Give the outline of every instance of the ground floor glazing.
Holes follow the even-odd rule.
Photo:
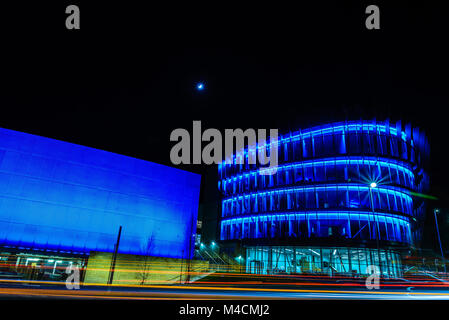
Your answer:
[[[27,279],[28,280],[38,280],[63,281],[67,278],[68,274],[67,272],[68,268],[77,267],[80,271],[80,275],[83,275],[84,269],[86,265],[86,258],[63,256],[56,254],[42,254],[35,252],[29,252],[9,251],[0,249],[0,278],[7,278],[19,280]]]
[[[246,248],[246,272],[254,274],[324,274],[332,276],[366,276],[373,273],[374,268],[385,277],[390,278],[397,278],[402,276],[401,256],[399,252],[394,250],[363,248],[331,247],[309,247],[287,246],[256,246]]]

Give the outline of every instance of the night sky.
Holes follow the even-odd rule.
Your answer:
[[[93,147],[169,165],[170,131],[179,127],[191,130],[193,120],[201,120],[204,128],[277,128],[284,131],[336,120],[386,118],[410,121],[427,132],[431,145],[431,194],[440,198],[439,205],[448,207],[449,177],[446,158],[448,123],[446,113],[449,100],[448,88],[447,11],[435,6],[421,7],[401,2],[392,7],[381,3],[336,4],[320,3],[312,7],[288,5],[276,2],[243,6],[238,3],[222,2],[213,6],[198,3],[181,6],[172,2],[166,6],[143,6],[137,3],[95,5],[79,2],[23,5],[3,8],[0,25],[2,58],[0,100],[1,111],[0,126]],[[188,166],[183,169],[207,174],[203,181],[202,204],[216,199],[215,167]],[[79,4],[81,12],[81,30],[65,30],[65,7],[69,4]],[[365,9],[368,4],[378,4],[381,12],[381,30],[368,31],[365,27]],[[202,81],[206,88],[199,93],[195,88],[196,83]]]

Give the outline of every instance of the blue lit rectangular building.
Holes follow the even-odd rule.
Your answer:
[[[200,175],[146,161],[74,144],[0,128],[0,246],[4,247],[79,254],[87,254],[91,251],[113,252],[119,228],[123,228],[119,249],[119,253],[176,258],[192,258],[194,249],[193,236],[196,230],[200,183]]]

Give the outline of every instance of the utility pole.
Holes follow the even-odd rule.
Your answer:
[[[179,283],[182,284],[182,280],[183,264],[184,250],[182,250],[181,260],[180,273],[180,278]]]
[[[197,224],[197,219],[195,222],[194,219],[194,215],[192,211],[191,216],[191,220],[189,236],[189,245],[187,257],[186,263],[187,261],[187,271],[186,282],[189,283],[190,283],[191,262],[191,259],[194,258],[190,256],[192,251],[192,241],[193,243],[193,248],[195,251],[195,238],[196,232],[195,234],[193,233],[194,223]]]
[[[377,187],[377,184],[374,182],[370,184],[369,188],[369,192],[371,203],[372,213],[374,220],[375,223],[377,227],[377,232],[376,241],[378,257],[379,262],[379,266],[380,276],[382,276],[382,264],[380,250],[379,241],[380,235],[379,222],[376,215],[374,208],[374,204],[373,200],[372,189]]]
[[[441,242],[439,230],[437,218],[437,214],[439,213],[439,209],[434,209],[434,213],[435,219],[436,227],[438,238],[440,249],[442,260],[444,268],[444,272],[446,273],[446,264],[444,260],[444,256],[442,247],[442,243]]]
[[[111,285],[113,281],[114,272],[116,261],[118,250],[119,245],[121,236],[122,226],[121,227],[120,225],[118,234],[117,239],[115,246],[114,251],[112,258],[110,270],[109,274],[108,285]]]

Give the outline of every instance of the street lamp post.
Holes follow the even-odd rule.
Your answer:
[[[242,273],[242,257],[240,254],[237,258],[238,261],[240,266],[240,273]]]
[[[377,231],[376,242],[378,254],[379,267],[380,275],[382,275],[382,264],[380,250],[379,242],[380,234],[379,223],[374,210],[374,204],[373,200],[372,189],[377,187],[377,183],[373,182],[372,182],[369,187],[369,191],[371,206],[373,216],[377,227]]]
[[[114,246],[114,251],[112,257],[109,275],[108,281],[108,285],[112,285],[114,274],[116,262],[118,251],[119,246],[121,237],[122,227],[121,225],[119,228],[116,244]]]
[[[446,265],[444,260],[444,256],[442,247],[442,243],[441,242],[439,230],[437,218],[437,214],[439,213],[439,209],[434,209],[434,215],[435,219],[436,227],[438,238],[440,249],[442,260],[444,268],[444,272],[446,273]]]

